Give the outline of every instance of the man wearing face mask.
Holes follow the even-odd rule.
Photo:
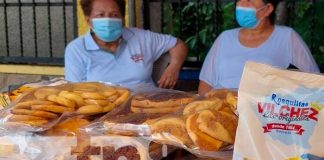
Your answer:
[[[89,26],[90,30],[87,34],[74,40],[66,47],[65,54],[65,79],[72,82],[95,81],[110,82],[116,84],[132,88],[143,83],[154,84],[152,78],[152,71],[153,63],[164,53],[169,52],[170,56],[170,63],[163,73],[157,85],[163,88],[174,88],[182,65],[187,54],[188,50],[184,42],[172,36],[155,33],[147,30],[143,30],[135,28],[128,28],[124,27],[125,9],[125,0],[80,0],[81,6]]]
[[[292,65],[305,72],[319,72],[319,69],[311,54],[309,49],[299,35],[291,28],[274,24],[275,18],[275,11],[280,0],[238,0],[236,4],[236,20],[241,27],[223,32],[216,40],[210,50],[203,65],[200,75],[199,94],[203,95],[211,89],[226,88],[238,88],[245,62],[252,61],[263,63],[283,68],[287,68]]]

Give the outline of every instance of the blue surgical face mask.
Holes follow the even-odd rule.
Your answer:
[[[244,28],[252,29],[257,27],[260,22],[261,21],[257,19],[256,15],[257,11],[258,11],[262,9],[267,6],[261,7],[261,8],[257,10],[254,8],[247,7],[243,7],[237,6],[236,9],[236,19],[239,25]]]
[[[96,36],[100,39],[105,42],[112,42],[118,39],[122,34],[123,27],[122,23],[122,19],[116,18],[93,18],[92,21],[93,28],[92,29]]]

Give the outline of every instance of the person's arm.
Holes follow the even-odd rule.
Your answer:
[[[298,68],[300,70],[306,72],[316,72],[314,73],[320,72],[319,68],[312,55],[307,45],[306,44],[298,34],[293,30],[292,29],[291,36],[291,41],[290,50],[292,57],[292,64]]]
[[[186,45],[182,40],[178,39],[177,38],[177,42],[175,46],[169,50],[170,58],[170,63],[163,73],[159,81],[158,82],[159,87],[164,88],[174,88],[178,79],[180,70],[181,70],[182,65],[187,55],[188,51],[188,49]]]
[[[207,83],[202,80],[200,80],[199,84],[198,93],[199,95],[204,96],[205,94],[213,89],[214,88]]]
[[[204,96],[207,92],[211,90],[216,86],[218,85],[217,70],[217,57],[220,44],[221,34],[215,41],[208,53],[203,64],[202,68],[200,72],[199,79],[200,81],[198,91],[199,95]]]

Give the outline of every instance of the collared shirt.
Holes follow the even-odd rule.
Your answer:
[[[152,77],[152,72],[153,64],[161,55],[169,50],[176,45],[177,39],[173,36],[155,33],[147,30],[143,30],[135,28],[124,28],[122,36],[122,40],[119,45],[116,53],[112,53],[99,47],[93,38],[90,32],[89,32],[84,36],[78,38],[73,41],[66,47],[65,54],[65,79],[72,82],[93,81],[109,82],[111,83],[128,87],[134,87],[142,83],[149,83],[154,84]]]
[[[291,64],[295,66],[300,70],[306,72],[319,72],[319,68],[313,58],[310,51],[299,35],[292,29],[288,27],[276,25],[274,30],[267,40],[257,47],[255,48],[248,48],[241,44],[239,40],[239,34],[240,28],[235,29],[223,32],[215,41],[206,58],[200,74],[200,79],[214,88],[238,88],[243,71],[244,66],[246,61],[253,61],[267,64],[281,68],[287,68]]]

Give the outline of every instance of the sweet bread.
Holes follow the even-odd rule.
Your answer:
[[[33,110],[39,110],[52,112],[57,113],[71,112],[75,110],[72,108],[62,106],[56,105],[32,105],[31,108]]]
[[[198,115],[196,114],[192,114],[194,115],[189,115],[186,121],[186,130],[187,130],[190,137],[194,144],[199,147],[199,149],[205,150],[208,151],[216,151],[220,149],[222,147],[223,143],[223,142],[214,138],[199,130],[199,129],[197,126],[197,121]]]
[[[74,101],[68,99],[60,96],[54,95],[49,95],[47,98],[48,100],[59,104],[70,108],[75,108],[76,105]]]
[[[118,93],[117,90],[112,88],[113,89],[105,90],[103,91],[103,95],[107,97],[110,97]]]
[[[212,111],[208,110],[203,110],[199,115],[197,119],[198,128],[205,133],[206,133],[214,138],[232,144],[234,143],[235,135],[237,124],[236,120],[233,115],[229,114],[225,112]]]
[[[59,93],[60,91],[59,89],[52,87],[44,87],[40,88],[37,88],[34,93],[34,95],[36,98],[37,99],[46,100],[47,96],[51,95],[55,95]]]
[[[133,97],[132,102],[132,106],[151,107],[159,107],[157,108],[164,107],[179,106],[183,106],[189,103],[194,100],[195,96],[187,93],[181,92],[158,92],[156,93],[145,93],[139,94]]]
[[[102,94],[98,92],[81,92],[81,96],[85,99],[90,99],[103,100],[107,99],[106,96],[105,96]]]
[[[70,135],[72,136],[81,134],[80,133],[79,128],[80,128],[89,124],[91,123],[88,120],[80,118],[70,118],[68,119],[67,119],[62,122],[61,122],[53,127],[53,128],[47,131],[46,134],[52,136],[57,136],[61,135],[63,136]]]
[[[41,117],[28,115],[17,115],[13,114],[9,117],[9,121],[22,121],[37,120],[46,120],[46,119]]]
[[[74,83],[73,86],[73,90],[75,91],[90,92],[95,92],[99,90],[101,87],[102,89],[102,85],[100,83],[94,82],[83,82],[81,83]]]
[[[222,124],[219,123],[221,122],[216,121],[216,118],[214,114],[210,111],[205,110],[207,111],[202,111],[199,115],[197,119],[198,128],[202,131],[206,133],[216,139],[230,143],[233,143],[233,138],[232,140],[229,133]],[[218,116],[217,118],[219,118]],[[213,123],[210,123],[211,122]]]
[[[113,103],[109,103],[109,104],[103,107],[103,112],[109,112],[117,106]]]
[[[58,118],[58,115],[57,115],[53,113],[44,111],[36,110],[20,109],[13,109],[12,112],[13,114],[20,115],[28,115],[40,117],[47,118],[51,119]]]
[[[230,92],[235,92],[228,89],[214,89],[216,90],[212,90],[206,93],[204,96],[208,98],[214,98],[214,97],[222,99],[226,99],[227,94]]]
[[[77,113],[82,114],[87,114],[85,115],[94,114],[102,113],[103,111],[103,107],[96,105],[88,105],[80,107],[77,111]]]
[[[118,91],[117,93],[109,97],[107,97],[107,100],[111,102],[112,102],[116,101],[119,97]]]
[[[109,104],[111,104],[111,102],[107,100],[95,99],[87,99],[83,101],[88,105],[94,105],[105,106]]]
[[[130,95],[130,92],[127,90],[118,90],[118,92],[120,95],[120,97],[116,99],[113,103],[117,106],[119,106],[120,105],[128,99]]]
[[[186,106],[183,111],[183,115],[193,114],[203,110],[209,109],[213,109],[218,110],[221,106],[222,108],[223,103],[221,99],[215,98],[217,99],[209,100],[204,100],[196,101],[192,102],[187,105]]]
[[[149,124],[152,134],[153,137],[159,137],[159,141],[160,140],[171,143],[175,141],[181,144],[188,145],[192,143],[186,130],[186,126],[185,122],[182,118],[172,117],[168,117],[170,118],[161,119],[157,120],[150,124]]]
[[[29,108],[33,105],[55,105],[56,103],[50,101],[40,100],[27,100],[29,101],[20,102],[15,105],[14,104],[14,108],[19,109],[31,109]]]
[[[154,107],[143,107],[131,106],[131,111],[135,113],[171,113],[177,111],[182,108],[180,106],[168,107],[158,107],[160,108]]]
[[[41,120],[32,120],[20,121],[6,122],[6,125],[8,126],[15,127],[19,127],[17,128],[21,127],[22,124],[24,124],[34,127],[39,127],[49,122],[47,121],[49,120],[44,120],[45,119]]]
[[[81,106],[85,105],[85,103],[84,99],[80,96],[81,95],[73,92],[65,91],[61,91],[59,94],[60,97],[63,97],[70,100],[75,102],[77,105],[77,106]]]

